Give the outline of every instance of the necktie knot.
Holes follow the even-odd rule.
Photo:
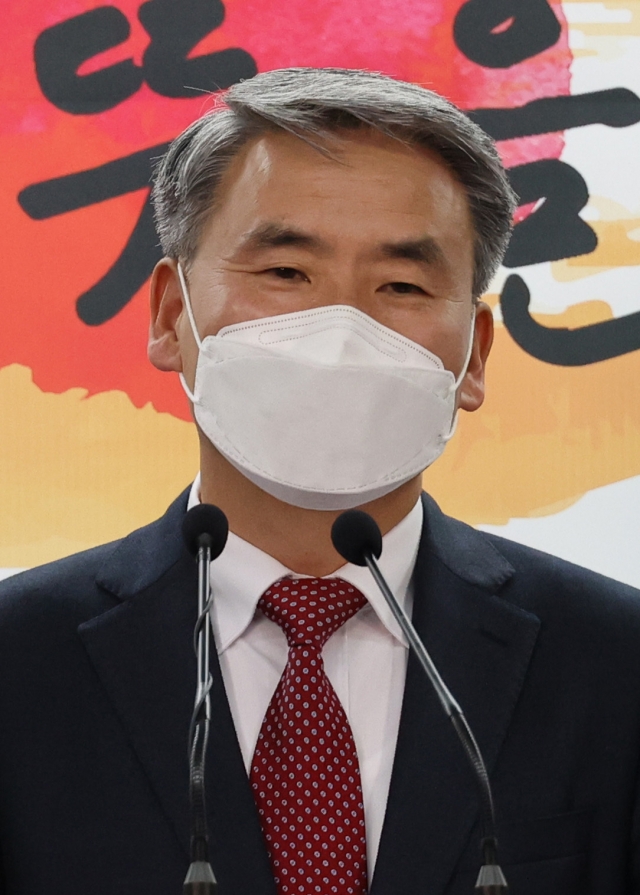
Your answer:
[[[356,588],[339,578],[282,578],[271,586],[264,594],[258,604],[266,616],[280,626],[285,633],[289,647],[305,644],[321,650],[331,635],[364,606],[367,600]]]

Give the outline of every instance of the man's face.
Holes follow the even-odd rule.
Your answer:
[[[438,355],[457,376],[463,365],[471,328],[474,233],[465,190],[435,154],[411,148],[372,130],[348,132],[331,150],[335,158],[326,157],[296,137],[275,131],[248,143],[227,169],[217,196],[216,207],[203,232],[188,275],[193,310],[201,339],[233,323],[334,304],[350,305]],[[162,369],[182,369],[192,385],[198,354],[186,314],[182,312],[173,262],[164,261],[155,272],[152,288],[151,360]],[[482,375],[491,340],[491,310],[481,304],[476,322],[476,344],[468,373],[460,393],[460,405],[472,410],[481,403]]]

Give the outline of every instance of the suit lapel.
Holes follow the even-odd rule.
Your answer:
[[[539,619],[494,595],[513,574],[513,568],[481,534],[442,515],[432,500],[425,499],[425,528],[415,570],[413,621],[445,681],[460,704],[479,743],[490,774],[494,767],[522,686],[539,627]],[[388,802],[372,888],[372,895],[414,895],[417,890],[429,895],[442,894],[467,843],[478,814],[477,786],[450,721],[446,718],[414,656],[409,657],[404,699]]]
[[[196,668],[192,645],[192,634],[197,612],[197,579],[195,562],[181,547],[180,524],[187,503],[184,494],[159,522],[129,536],[98,575],[98,583],[122,599],[120,605],[80,626],[78,631],[96,671],[166,817],[185,851],[185,870],[188,863],[190,826],[188,795],[188,731],[195,692]],[[230,891],[242,895],[271,895],[275,892],[253,798],[237,740],[215,650],[212,661],[212,718],[206,770],[211,861],[223,891]]]

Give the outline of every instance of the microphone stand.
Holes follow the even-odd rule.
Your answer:
[[[211,598],[210,573],[211,553],[211,537],[204,533],[198,540],[198,617],[194,632],[194,647],[197,658],[197,689],[189,736],[190,748],[189,762],[190,766],[190,799],[192,816],[191,863],[183,885],[183,895],[216,895],[218,886],[208,858],[208,834],[205,803],[205,762],[210,720],[210,692],[212,681],[209,669],[209,661],[211,626],[210,620]]]
[[[483,863],[475,887],[484,895],[504,895],[507,889],[507,882],[497,861],[497,846],[493,800],[487,771],[478,745],[459,705],[445,684],[409,618],[400,606],[385,580],[371,551],[365,549],[363,556],[365,562],[416,656],[429,679],[444,710],[450,719],[472,765],[479,785],[483,833],[482,843]]]

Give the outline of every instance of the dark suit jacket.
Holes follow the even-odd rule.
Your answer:
[[[183,494],[159,521],[119,541],[9,579],[0,587],[0,835],[5,895],[179,895],[188,864],[187,733],[196,682],[191,636],[196,610],[196,567],[181,545],[180,526],[187,498]],[[492,777],[498,815],[502,865],[515,895],[615,895],[640,892],[638,777],[640,750],[640,593],[546,555],[476,531],[446,516],[425,496],[426,523],[416,567],[414,622],[477,736]],[[458,742],[415,661],[410,658],[389,799],[371,895],[471,895],[479,865],[477,790]],[[276,895],[268,860],[217,663],[214,656],[213,721],[207,770],[212,859],[222,895]]]

